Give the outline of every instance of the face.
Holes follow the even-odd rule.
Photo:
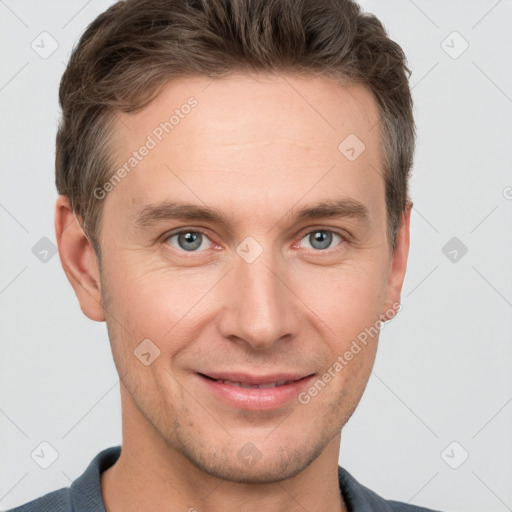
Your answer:
[[[378,129],[378,109],[370,92],[361,86],[345,86],[320,78],[233,76],[224,79],[188,78],[170,83],[150,105],[133,114],[119,114],[114,140],[118,169],[128,162],[121,179],[105,187],[100,240],[102,259],[99,289],[115,362],[122,381],[123,408],[133,410],[140,428],[207,473],[233,481],[269,482],[293,476],[317,458],[339,433],[360,400],[371,371],[377,347],[379,319],[399,302],[408,245],[408,221],[402,226],[395,254],[391,254],[386,234],[386,208]],[[82,301],[82,310],[92,318],[102,319],[98,312]]]

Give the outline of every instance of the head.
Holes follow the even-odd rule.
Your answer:
[[[60,86],[62,118],[57,137],[56,174],[57,191],[56,228],[61,261],[85,314],[93,320],[106,321],[115,364],[121,377],[123,410],[130,410],[130,426],[180,454],[186,462],[219,477],[242,481],[275,481],[298,473],[322,453],[352,415],[364,391],[376,353],[379,327],[397,311],[407,261],[410,206],[407,184],[414,150],[414,126],[406,60],[399,46],[388,38],[380,22],[350,1],[164,1],[128,0],[115,4],[90,25],[74,50]],[[233,406],[214,379],[227,373],[260,377],[293,374],[295,398],[273,406],[264,401]],[[262,456],[255,464],[245,464],[242,450],[255,450]]]

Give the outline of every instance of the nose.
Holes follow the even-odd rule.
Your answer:
[[[241,340],[256,349],[263,349],[268,348],[277,343],[294,338],[297,334],[299,323],[298,301],[287,283],[287,272],[283,269],[283,265],[278,264],[273,256],[265,252],[254,262],[248,263],[241,258],[236,260],[233,269],[223,284],[223,306],[220,310],[219,331],[226,338]]]

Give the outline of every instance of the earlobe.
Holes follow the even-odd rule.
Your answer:
[[[408,202],[405,211],[402,216],[400,226],[397,235],[395,248],[391,257],[389,269],[385,307],[383,314],[387,319],[392,318],[401,308],[400,303],[402,286],[404,281],[408,257],[410,241],[410,219],[412,208],[412,202]],[[394,311],[393,315],[388,314],[392,311]]]
[[[82,311],[89,318],[96,321],[104,321],[105,317],[101,301],[101,294],[99,264],[94,249],[72,211],[68,198],[64,196],[59,196],[56,202],[55,213],[55,225],[56,237],[61,263],[64,271],[77,296]]]

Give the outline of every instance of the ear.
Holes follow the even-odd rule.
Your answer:
[[[68,198],[62,195],[56,200],[55,217],[55,224],[56,238],[62,267],[79,301],[82,312],[89,318],[96,321],[104,321],[105,317],[101,301],[101,294],[99,264],[94,249],[77,220],[71,208]]]
[[[390,260],[385,305],[385,312],[382,316],[383,321],[390,319],[400,310],[396,307],[400,303],[402,286],[404,281],[407,264],[410,242],[410,219],[413,203],[409,201],[402,216],[394,250]],[[391,317],[388,313],[394,311]]]

